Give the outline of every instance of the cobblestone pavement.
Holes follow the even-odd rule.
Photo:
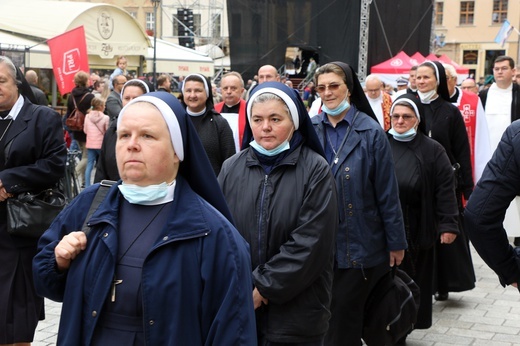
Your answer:
[[[520,295],[517,289],[510,287],[504,288],[500,286],[497,276],[488,268],[472,248],[473,260],[477,279],[476,288],[471,291],[459,293],[450,293],[450,298],[446,301],[433,303],[433,326],[427,330],[416,330],[411,333],[406,341],[408,346],[474,345],[493,346],[520,345]],[[33,346],[48,346],[55,345],[60,315],[61,304],[46,300],[46,320],[39,322]]]

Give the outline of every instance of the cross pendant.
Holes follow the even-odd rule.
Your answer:
[[[111,302],[115,302],[116,296],[116,285],[120,284],[124,281],[122,280],[118,280],[114,278],[113,283],[112,281],[111,294]]]

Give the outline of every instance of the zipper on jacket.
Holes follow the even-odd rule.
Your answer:
[[[263,218],[262,218],[264,207],[264,202],[266,191],[267,184],[268,180],[268,175],[265,175],[262,189],[259,215],[258,224],[258,258],[259,264],[263,264],[263,260],[261,257],[261,248],[262,250],[261,242],[261,238],[262,222]]]

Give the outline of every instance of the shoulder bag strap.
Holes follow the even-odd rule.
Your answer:
[[[90,232],[90,227],[87,222],[98,208],[101,203],[105,198],[109,190],[112,185],[116,184],[116,181],[106,180],[102,180],[94,198],[92,202],[82,227],[82,231],[88,236]]]
[[[75,109],[76,108],[78,108],[77,104],[75,100],[75,97],[72,95],[71,94],[73,101]],[[87,93],[83,95],[79,102],[80,105],[81,103],[84,99],[89,93]]]

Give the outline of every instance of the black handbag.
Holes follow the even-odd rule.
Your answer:
[[[362,338],[368,346],[393,345],[412,331],[417,319],[417,315],[420,303],[420,287],[409,277],[407,273],[394,266],[393,269],[383,276],[378,282],[368,297],[365,307]]]
[[[14,236],[30,238],[39,238],[49,227],[54,219],[66,205],[66,201],[65,197],[61,192],[54,188],[50,188],[37,194],[26,192],[20,194],[15,197],[7,199],[7,229],[9,234]]]

